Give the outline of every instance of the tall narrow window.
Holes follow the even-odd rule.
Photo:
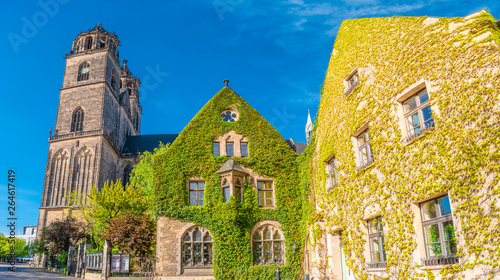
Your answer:
[[[84,112],[82,108],[80,107],[79,107],[73,112],[72,119],[71,128],[70,130],[71,132],[82,131],[83,129],[84,116]]]
[[[274,203],[273,202],[273,191],[272,182],[270,181],[258,181],[257,183],[258,199],[258,203],[260,207],[273,207]]]
[[[420,204],[425,241],[427,257],[424,261],[424,265],[428,266],[433,265],[451,264],[458,262],[458,258],[455,256],[457,252],[457,248],[450,204],[448,196],[444,196]]]
[[[236,199],[238,202],[242,202],[243,200],[243,194],[242,181],[240,178],[236,178],[236,179],[234,183],[234,195]]]
[[[248,157],[248,143],[242,143],[240,144],[241,150],[241,157]]]
[[[331,158],[327,163],[327,176],[328,174],[327,183],[327,191],[329,191],[336,187],[338,183],[337,172],[337,162],[335,158]]]
[[[385,267],[386,263],[386,254],[384,246],[384,239],[382,221],[382,217],[378,217],[373,219],[368,220],[368,224],[369,242],[370,247],[371,259],[372,263],[368,263],[369,268],[374,268]]]
[[[111,87],[114,91],[115,90],[116,84],[116,74],[115,69],[112,69],[111,80]]]
[[[132,166],[129,164],[128,163],[124,170],[123,175],[123,183],[122,181],[124,188],[128,182],[129,184],[130,178],[130,174],[132,170]]]
[[[91,38],[90,36],[86,38],[85,49],[87,50],[92,49],[92,45],[93,41],[92,36]]]
[[[229,202],[230,198],[230,185],[229,181],[225,178],[223,180],[222,186],[223,198],[223,202]]]
[[[77,81],[79,81],[88,80],[89,78],[90,69],[90,65],[88,62],[84,62],[80,64],[78,72],[78,76]]]
[[[106,37],[99,37],[99,48],[105,48],[106,44]]]
[[[139,119],[139,115],[140,114],[136,113],[135,124],[135,128],[138,133],[139,131],[139,121],[140,123]]]
[[[404,111],[408,134],[406,141],[408,141],[420,135],[423,131],[427,130],[434,125],[431,109],[429,102],[429,96],[427,91],[424,87],[424,89],[412,96],[402,103]]]
[[[213,145],[213,156],[220,156],[220,144],[218,142],[214,142]]]
[[[255,231],[252,237],[253,241],[252,243],[253,251],[253,260],[254,264],[284,264],[284,256],[285,250],[283,234],[279,229],[274,227],[271,225],[264,225]]]
[[[197,181],[193,182],[189,182],[189,202],[191,206],[203,206],[204,190],[205,183],[201,181]]]
[[[227,142],[226,145],[226,153],[227,157],[233,157],[234,155],[234,143],[231,142]]]
[[[366,130],[360,134],[357,138],[359,153],[359,165],[358,169],[364,168],[373,162],[373,159],[371,153],[370,141],[368,133],[368,130]]]

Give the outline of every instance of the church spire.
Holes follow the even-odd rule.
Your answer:
[[[307,142],[309,145],[311,141],[311,137],[314,125],[313,124],[310,114],[309,110],[308,109],[308,113],[307,122],[305,128]]]

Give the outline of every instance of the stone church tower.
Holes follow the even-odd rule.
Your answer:
[[[137,150],[127,149],[126,153],[121,153],[128,137],[140,135],[142,109],[139,102],[139,93],[140,81],[128,69],[126,60],[120,65],[118,47],[120,43],[116,34],[107,32],[99,23],[95,28],[79,34],[73,42],[70,53],[65,55],[66,61],[65,72],[61,89],[54,133],[49,136],[49,147],[38,226],[38,232],[56,218],[61,219],[68,200],[67,194],[72,191],[82,194],[90,192],[93,184],[101,188],[106,180],[115,180],[119,178],[128,181],[128,177],[133,165],[138,161]]]

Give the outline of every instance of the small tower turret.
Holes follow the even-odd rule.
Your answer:
[[[305,128],[307,143],[308,144],[310,144],[311,140],[312,133],[314,125],[313,124],[310,114],[309,110],[308,109],[308,113],[307,122]]]

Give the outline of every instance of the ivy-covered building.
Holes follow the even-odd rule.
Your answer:
[[[298,153],[306,145],[285,140],[264,118],[241,97],[228,87],[227,85],[213,97],[196,115],[177,137],[166,153],[157,156],[154,163],[156,208],[158,212],[156,254],[158,261],[155,269],[160,277],[191,276],[208,276],[223,279],[274,279],[277,266],[283,279],[293,279],[302,272],[302,266],[305,230],[303,223],[302,203],[305,193],[299,186],[295,166]]]
[[[480,11],[465,17],[450,18],[415,17],[366,18],[344,21],[340,27],[334,46],[324,84],[313,142],[306,151],[311,159],[310,180],[312,196],[317,211],[313,225],[309,228],[310,254],[305,270],[318,279],[500,279],[500,231],[499,216],[500,128],[499,124],[500,104],[500,25],[487,11]]]

